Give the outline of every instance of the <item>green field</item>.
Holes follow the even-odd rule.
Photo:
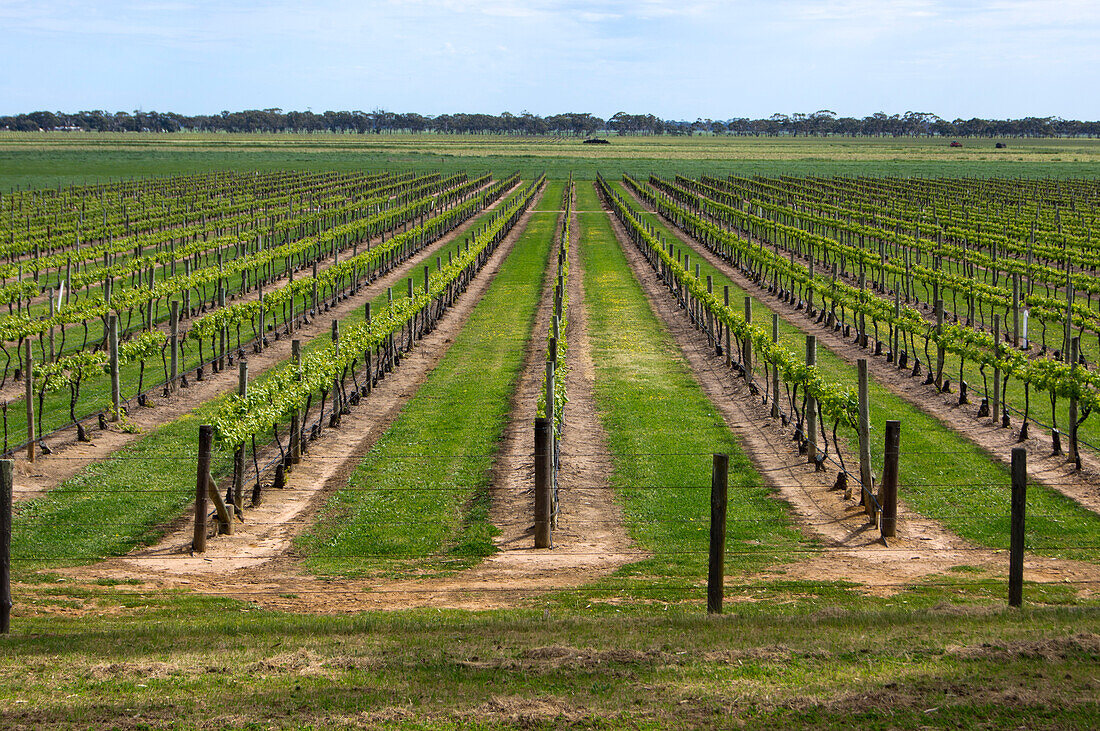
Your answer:
[[[187,584],[177,576],[96,578],[85,565],[153,543],[188,520],[194,486],[195,430],[226,401],[221,398],[164,424],[15,511],[13,633],[0,638],[0,725],[6,728],[515,728],[1096,728],[1100,722],[1100,597],[1095,590],[1097,516],[1052,490],[1033,486],[1029,494],[1029,550],[1049,559],[1077,559],[1081,574],[1024,586],[1024,608],[1008,608],[1003,571],[965,565],[904,582],[883,568],[875,585],[815,575],[796,580],[786,572],[838,556],[772,488],[734,429],[725,423],[630,268],[591,179],[683,174],[990,176],[1096,178],[1100,172],[1100,140],[1039,140],[966,140],[959,150],[938,139],[615,137],[604,147],[567,139],[416,135],[128,135],[0,133],[0,191],[215,170],[309,170],[492,171],[497,180],[519,169],[525,185],[546,170],[549,184],[508,258],[480,273],[492,281],[434,369],[406,394],[398,417],[367,454],[354,456],[346,486],[314,502],[280,558],[252,573],[215,569]],[[499,550],[489,509],[495,470],[530,468],[497,463],[529,341],[544,338],[534,317],[553,266],[562,193],[570,171],[576,175],[576,258],[570,275],[583,277],[596,419],[607,437],[608,480],[634,560],[594,579],[513,585],[490,587],[461,584]],[[984,553],[1007,557],[1007,471],[973,444],[877,384],[872,384],[872,425],[878,441],[886,419],[904,418],[904,501]],[[711,454],[731,454],[724,616],[706,615]],[[744,291],[693,251],[692,260],[736,301],[752,295],[755,322],[771,321],[763,291]],[[854,388],[855,368],[819,345],[819,370],[828,381]],[[385,604],[386,583],[407,578],[428,582],[417,602]],[[231,473],[231,454],[217,451],[212,472],[221,485]],[[779,340],[798,353],[803,335],[782,321]],[[461,252],[466,232],[423,263]],[[307,354],[332,343],[324,334],[303,345]],[[373,298],[374,318],[383,319],[385,293]],[[903,560],[919,561],[923,549],[906,546]],[[403,275],[423,283],[422,264]],[[406,297],[404,280],[392,288],[395,300]],[[359,303],[346,328],[364,321]],[[671,241],[664,222],[646,216]]]
[[[962,149],[948,148],[947,140],[919,138],[864,138],[611,137],[611,145],[583,145],[579,140],[485,136],[398,135],[281,135],[32,133],[0,133],[0,191],[92,182],[97,180],[190,173],[219,169],[250,170],[296,169],[301,170],[490,170],[499,177],[518,169],[527,177],[544,170],[551,179],[565,179],[571,170],[579,179],[592,179],[598,170],[611,179],[626,171],[643,177],[653,173],[665,175],[794,174],[1091,177],[1100,172],[1100,139],[1010,139],[1007,149],[995,150],[995,140],[966,140]]]

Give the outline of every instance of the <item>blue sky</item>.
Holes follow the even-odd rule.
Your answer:
[[[590,112],[606,118],[618,111],[653,114],[672,119],[751,117],[826,109],[855,117],[873,113],[934,112],[946,118],[1048,116],[1095,120],[1100,114],[1100,0],[727,0],[392,0],[295,2],[262,0],[170,0],[145,2],[70,0],[0,0],[0,37],[8,62],[0,75],[0,113],[91,109],[175,111],[190,114],[257,108],[415,111],[426,114],[450,112]]]

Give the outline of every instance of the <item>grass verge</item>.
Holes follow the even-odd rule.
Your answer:
[[[592,185],[577,185],[577,205],[580,228],[580,253],[585,273],[585,292],[596,373],[596,399],[602,423],[608,434],[613,463],[612,484],[622,501],[631,537],[653,556],[621,568],[609,582],[623,582],[643,593],[685,591],[696,594],[705,583],[708,550],[711,459],[713,453],[730,453],[730,467],[727,548],[738,556],[729,562],[730,575],[740,575],[786,559],[789,551],[810,548],[791,523],[784,505],[773,497],[720,416],[702,392],[672,340],[653,313],[614,236],[608,216],[601,210]]]

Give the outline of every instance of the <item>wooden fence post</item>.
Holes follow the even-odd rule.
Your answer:
[[[865,511],[872,521],[876,518],[876,510],[873,499],[870,499],[873,482],[871,466],[870,432],[868,378],[868,361],[864,358],[857,360],[858,380],[858,429],[861,491],[860,504],[865,506]]]
[[[48,330],[49,350],[49,362],[53,363],[56,359],[54,328],[52,324]],[[54,292],[53,288],[47,289],[48,309],[48,317],[52,320],[56,313],[55,307]]]
[[[207,517],[208,509],[207,505],[209,485],[209,474],[213,428],[209,425],[201,425],[199,429],[199,436],[195,501],[195,518],[192,548],[193,553],[203,553],[206,549]]]
[[[752,384],[752,344],[750,336],[746,336],[744,343],[744,376],[746,383]],[[751,299],[747,294],[744,298],[744,317],[747,325],[751,326],[752,320]]]
[[[12,523],[13,460],[5,459],[0,461],[0,634],[10,634],[10,612],[13,605],[10,584],[10,550]]]
[[[883,478],[880,490],[879,500],[882,510],[880,521],[880,530],[882,538],[896,537],[897,515],[897,501],[901,422],[897,420],[888,420],[886,424]]]
[[[111,421],[119,421],[121,417],[121,393],[119,369],[119,330],[117,313],[110,313],[108,320],[109,364],[111,383],[111,396],[112,408]]]
[[[245,448],[243,442],[234,452],[234,470],[232,492],[228,499],[233,503],[238,513],[243,513],[243,477],[245,466]],[[240,360],[239,367],[238,395],[243,398],[247,396],[248,374],[248,360]]]
[[[1000,401],[1001,391],[1001,370],[999,364],[999,360],[994,363],[994,371],[993,375],[994,385],[991,404],[992,404],[991,414],[993,421],[993,425],[996,426],[1001,422],[1001,405]],[[1001,323],[999,314],[993,314],[994,359],[999,359],[1000,349]]]
[[[1020,344],[1020,277],[1019,273],[1014,273],[1012,277],[1012,302],[1013,324],[1013,343],[1014,347],[1019,348]]]
[[[180,302],[177,300],[172,300],[170,307],[170,391],[176,390],[177,386],[179,359],[179,310]]]
[[[731,346],[731,335],[729,325],[723,326],[724,334],[724,340],[725,358],[726,366],[730,367],[732,363]],[[724,304],[728,309],[730,302],[730,293],[728,284],[723,286],[723,294]]]
[[[558,434],[556,416],[556,341],[551,341],[553,346],[550,360],[546,361],[546,416],[548,420],[549,436],[548,440],[549,464],[549,487],[551,495],[550,516],[551,531],[557,527],[557,448]]]
[[[937,362],[934,381],[938,391],[942,391],[943,379],[943,374],[945,359],[945,349],[942,340],[942,334],[944,319],[944,305],[942,299],[936,299],[935,304],[936,326],[937,348]]]
[[[779,397],[779,372],[778,367],[773,365],[772,370],[772,392],[771,415],[774,418],[779,418],[780,414]],[[772,318],[772,343],[778,343],[779,317],[778,313],[773,313]]]
[[[550,457],[549,452],[549,419],[536,417],[534,427],[534,481],[534,548],[549,548],[551,544],[551,530],[550,521],[551,501],[550,486],[548,478]]]
[[[330,427],[334,428],[338,428],[340,424],[340,417],[343,412],[343,392],[340,388],[340,376],[336,375],[332,377],[332,416],[329,420]],[[339,359],[340,355],[340,320],[332,320],[332,354]]]
[[[707,607],[708,614],[721,614],[724,596],[724,556],[726,540],[726,522],[728,491],[728,476],[729,454],[714,454],[712,460],[712,476],[710,510],[709,556],[708,566]]]
[[[805,415],[807,451],[808,463],[816,464],[817,448],[816,436],[817,426],[817,410],[816,399],[810,395],[806,399]],[[807,334],[805,343],[806,353],[806,366],[812,366],[816,365],[816,336]]]
[[[289,456],[291,464],[298,464],[301,460],[301,416],[298,409],[294,409],[291,413],[290,427],[291,431],[289,443]],[[296,339],[291,342],[292,350],[292,357],[295,363],[296,371],[296,378],[300,381],[301,375],[302,360],[301,353],[301,341]]]
[[[1022,602],[1023,567],[1025,528],[1026,484],[1027,480],[1026,449],[1021,447],[1012,449],[1011,474],[1011,517],[1010,540],[1009,581],[1009,606],[1020,607]]]
[[[33,376],[33,361],[31,341],[28,337],[25,342],[25,358],[24,367],[27,428],[27,458],[29,462],[35,462],[35,434],[34,411]]]
[[[1081,463],[1078,441],[1078,418],[1079,402],[1077,396],[1071,396],[1069,403],[1069,460],[1074,462],[1076,469],[1080,469]],[[1074,381],[1078,366],[1080,348],[1080,341],[1078,337],[1071,337],[1070,342],[1070,364],[1071,377]]]

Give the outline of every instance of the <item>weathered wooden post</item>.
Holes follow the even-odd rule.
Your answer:
[[[54,292],[54,288],[49,288],[47,292],[48,306],[48,315],[51,321],[51,324],[48,331],[49,349],[49,362],[52,363],[56,360],[55,339],[52,321],[56,313],[55,307]]]
[[[746,383],[752,384],[752,343],[750,335],[747,333],[744,340],[744,376]],[[751,299],[747,294],[744,298],[744,317],[746,324],[750,326],[751,331],[752,316]]]
[[[1080,455],[1078,446],[1078,418],[1079,402],[1076,395],[1071,395],[1069,401],[1069,439],[1070,445],[1068,459],[1073,462],[1076,468],[1080,469]],[[1080,348],[1080,341],[1078,337],[1071,337],[1070,342],[1070,368],[1071,380],[1076,380]]]
[[[805,410],[806,436],[808,462],[816,465],[817,447],[816,439],[817,423],[817,410],[816,399],[812,396],[807,396]],[[816,365],[816,336],[807,334],[805,343],[806,355],[806,366],[812,366]]]
[[[772,395],[771,412],[772,418],[779,418],[780,414],[779,399],[779,370],[777,365],[773,364],[772,371],[772,386],[771,391]],[[778,313],[773,313],[772,318],[772,343],[778,343],[779,335],[779,317]]]
[[[119,369],[119,338],[117,313],[110,313],[108,322],[109,364],[111,383],[111,390],[112,408],[111,421],[119,421],[121,417],[121,393]]]
[[[1019,273],[1014,273],[1012,277],[1012,302],[1013,324],[1013,346],[1018,349],[1020,345],[1020,277]]]
[[[871,466],[869,399],[868,361],[864,358],[857,360],[858,380],[858,429],[861,491],[860,502],[869,518],[874,521],[876,517],[876,509],[874,505],[874,500],[870,498],[873,482]]]
[[[724,595],[724,556],[726,541],[726,525],[728,490],[728,476],[729,454],[714,454],[712,458],[712,476],[710,508],[709,559],[708,563],[707,614],[721,614]]]
[[[302,429],[300,413],[296,407],[291,413],[290,426],[291,431],[289,443],[289,456],[291,464],[299,464],[301,460],[301,433]],[[301,352],[301,341],[296,339],[291,342],[292,358],[295,363],[296,380],[301,380],[302,359]]]
[[[993,331],[994,345],[993,352],[995,360],[994,364],[993,381],[994,379],[992,398],[991,402],[992,406],[991,414],[994,426],[998,425],[1001,421],[1001,405],[1000,401],[1001,391],[1001,370],[999,362],[1000,352],[1001,323],[1000,315],[995,313],[993,316]]]
[[[207,504],[209,485],[209,472],[210,468],[213,427],[209,425],[200,425],[199,434],[195,502],[195,518],[192,547],[193,553],[201,553],[206,551],[207,517],[208,508]]]
[[[551,528],[550,523],[551,499],[549,474],[550,466],[550,456],[549,452],[550,430],[549,421],[546,417],[535,418],[534,433],[535,450],[534,455],[534,548],[549,548],[551,544]]]
[[[1026,465],[1026,448],[1018,447],[1012,449],[1011,474],[1011,514],[1010,537],[1009,578],[1009,606],[1020,607],[1022,602],[1023,567],[1025,536],[1025,517],[1027,470]]]
[[[332,404],[332,414],[330,420],[330,426],[334,428],[339,426],[343,407],[342,398],[341,379],[339,373],[333,376],[332,389],[333,393]],[[334,348],[334,355],[338,360],[340,351],[339,320],[333,318],[331,326],[331,336]]]
[[[13,606],[10,583],[10,551],[12,524],[13,474],[13,459],[2,459],[0,463],[0,634],[10,634],[10,613]]]
[[[884,463],[882,484],[880,490],[879,500],[882,510],[880,521],[880,530],[882,538],[896,537],[897,517],[897,500],[900,445],[900,428],[901,422],[897,420],[887,420],[886,425]]]
[[[245,466],[245,448],[243,442],[234,452],[234,471],[232,489],[232,494],[228,499],[234,504],[238,513],[243,513],[243,478]],[[242,399],[247,396],[248,374],[248,364],[247,360],[240,360],[239,365],[238,394]]]
[[[555,391],[556,385],[556,341],[552,340],[551,345],[550,358],[546,363],[546,416],[549,422],[549,440],[548,444],[551,500],[550,517],[551,529],[557,528],[557,452],[558,432],[557,428]]]
[[[179,308],[180,304],[178,300],[172,300],[170,307],[170,373],[169,388],[173,391],[177,389],[177,383],[179,372]]]
[[[28,337],[25,342],[25,356],[24,367],[27,432],[27,458],[29,462],[35,462],[35,437],[33,379],[33,362],[31,341]]]
[[[726,366],[729,368],[732,364],[730,327],[726,324],[723,329],[724,331],[724,340],[725,358]],[[724,304],[727,309],[730,304],[730,291],[728,285],[724,285],[723,292]]]
[[[935,305],[936,327],[937,353],[937,363],[935,375],[935,383],[938,391],[942,391],[943,381],[943,374],[945,359],[945,348],[943,344],[942,335],[944,320],[944,304],[942,299],[935,299]]]

